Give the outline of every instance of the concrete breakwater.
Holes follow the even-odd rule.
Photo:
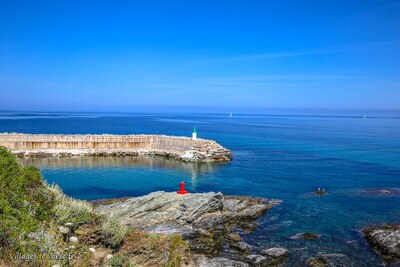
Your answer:
[[[70,135],[58,134],[33,134],[11,133],[0,133],[0,146],[6,147],[13,153],[21,157],[26,156],[44,157],[57,156],[81,156],[85,155],[92,156],[149,156],[156,155],[169,157],[184,161],[204,162],[223,161],[231,160],[232,154],[229,150],[212,140],[201,139],[193,140],[188,137],[181,137],[161,135],[117,135],[105,134],[99,135],[89,134],[85,135],[77,134]]]

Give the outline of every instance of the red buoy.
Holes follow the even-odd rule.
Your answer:
[[[185,185],[183,181],[180,183],[180,190],[176,192],[179,194],[186,194],[189,192],[185,190]]]

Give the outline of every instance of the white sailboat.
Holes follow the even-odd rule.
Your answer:
[[[232,112],[230,112],[230,117],[232,117]]]

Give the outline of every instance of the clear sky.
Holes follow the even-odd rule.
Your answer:
[[[140,107],[217,107],[231,109],[242,107],[274,108],[381,109],[400,109],[400,1],[341,1],[232,1],[88,1],[25,1],[1,0],[0,5],[0,109],[37,110],[128,111]]]

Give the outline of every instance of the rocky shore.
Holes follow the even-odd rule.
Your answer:
[[[221,193],[200,193],[181,195],[174,192],[167,192],[159,191],[140,197],[94,202],[96,212],[105,216],[111,220],[117,220],[122,224],[141,231],[158,234],[179,234],[189,244],[190,250],[202,256],[197,258],[197,266],[264,266],[283,259],[287,256],[287,251],[283,248],[267,248],[262,251],[254,251],[252,247],[241,239],[239,232],[254,230],[256,226],[255,219],[282,202],[278,200],[238,196],[225,196]],[[220,258],[221,254],[229,258]]]
[[[366,239],[371,246],[388,261],[400,261],[400,224],[389,224],[382,226],[374,226],[363,229],[364,234]]]
[[[33,157],[37,158],[56,157],[70,157],[85,156],[108,157],[124,157],[128,156],[137,157],[147,157],[158,156],[175,159],[180,161],[189,162],[220,162],[232,160],[232,153],[228,150],[224,148],[215,148],[211,150],[203,152],[193,148],[194,149],[189,149],[183,152],[179,152],[155,149],[44,149],[22,150],[12,150],[11,152],[19,157]]]

